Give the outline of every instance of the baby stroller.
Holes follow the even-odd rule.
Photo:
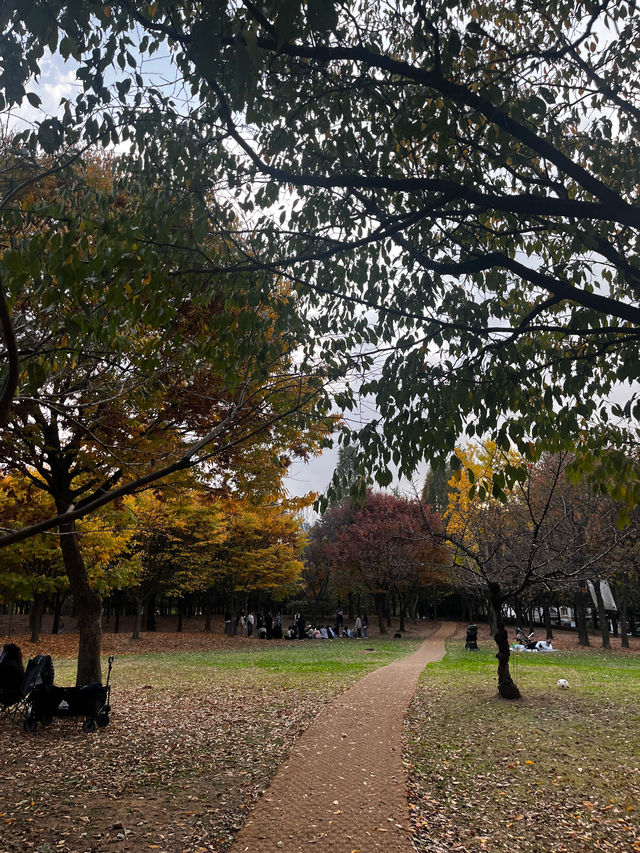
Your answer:
[[[478,650],[477,640],[478,630],[478,626],[474,624],[468,626],[466,636],[465,650]]]
[[[109,656],[108,661],[108,672],[106,685],[98,683],[80,687],[57,687],[53,685],[53,677],[42,680],[32,691],[29,711],[24,721],[25,732],[34,732],[39,721],[44,728],[50,725],[55,717],[83,716],[82,731],[89,733],[95,732],[97,728],[108,726],[110,719],[110,678],[114,656]],[[50,660],[50,656],[38,656]],[[51,673],[53,668],[51,663]]]
[[[535,633],[533,630],[527,635],[524,630],[519,627],[516,627],[516,643],[523,646],[528,649],[531,650],[536,648],[536,643],[533,638]]]

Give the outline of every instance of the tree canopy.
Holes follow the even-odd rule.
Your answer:
[[[203,261],[203,266],[245,271],[266,270],[287,275],[316,330],[307,350],[316,354],[321,343],[329,378],[357,374],[359,388],[376,398],[380,417],[357,431],[382,486],[390,482],[392,461],[408,474],[422,458],[445,458],[461,434],[489,434],[529,456],[534,445],[554,450],[579,440],[581,450],[607,449],[601,458],[617,471],[635,468],[638,402],[630,391],[625,407],[607,402],[615,386],[637,379],[639,211],[637,201],[639,93],[635,70],[640,27],[636,0],[456,0],[433,0],[341,3],[337,0],[191,3],[37,1],[5,5],[4,74],[0,79],[7,105],[39,102],[32,83],[41,70],[45,48],[75,63],[81,92],[20,140],[51,152],[66,146],[124,141],[171,178],[176,189],[201,199],[201,212],[235,250],[230,258]],[[145,72],[146,61],[162,49],[167,53],[161,86]],[[340,407],[354,406],[354,391],[347,384],[337,396]],[[636,499],[640,478],[635,476],[628,499]]]

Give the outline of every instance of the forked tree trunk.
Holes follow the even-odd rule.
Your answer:
[[[102,630],[101,625],[102,604],[99,594],[91,588],[87,571],[79,546],[74,522],[60,524],[60,541],[64,564],[77,609],[79,640],[76,686],[82,686],[101,681],[101,664],[100,659]],[[64,512],[66,507],[57,509]]]
[[[491,604],[495,618],[495,632],[494,637],[498,650],[496,657],[498,661],[498,692],[503,698],[512,700],[520,698],[521,694],[511,676],[509,667],[510,651],[507,631],[503,617],[503,600],[499,584],[490,582],[489,587]]]

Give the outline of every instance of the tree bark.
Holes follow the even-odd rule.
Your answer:
[[[102,631],[101,626],[102,603],[99,594],[91,588],[87,571],[79,546],[74,521],[60,525],[60,544],[66,571],[77,608],[78,620],[79,641],[76,683],[78,687],[101,681],[101,664],[100,659]]]
[[[178,601],[178,617],[176,631],[180,633],[183,631],[183,615],[184,603],[181,597]]]
[[[491,605],[494,613],[496,626],[494,637],[498,650],[496,657],[498,661],[498,692],[503,698],[511,700],[520,698],[521,694],[511,676],[509,667],[510,651],[507,631],[502,614],[503,600],[499,584],[490,582],[489,587]]]

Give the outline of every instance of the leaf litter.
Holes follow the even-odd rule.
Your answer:
[[[119,685],[117,659],[113,675],[111,725],[87,735],[81,731],[81,718],[55,718],[52,725],[28,735],[5,719],[0,724],[0,769],[4,783],[0,796],[0,849],[2,853],[68,851],[154,850],[187,853],[226,850],[247,814],[266,788],[296,739],[325,704],[348,685],[343,678],[303,680],[296,684],[285,673],[221,672],[210,667],[197,678],[182,679],[179,666],[170,680],[164,670],[160,687],[145,683],[132,687],[132,672],[127,672],[126,686]],[[242,640],[186,635],[170,643],[181,651],[238,647]],[[46,651],[65,658],[75,654],[78,637],[47,638]],[[144,652],[167,651],[167,635],[145,635]],[[128,649],[126,638],[117,636],[115,643],[105,634],[105,654]],[[26,657],[44,649],[25,642],[21,643]],[[131,651],[141,652],[139,643]]]

